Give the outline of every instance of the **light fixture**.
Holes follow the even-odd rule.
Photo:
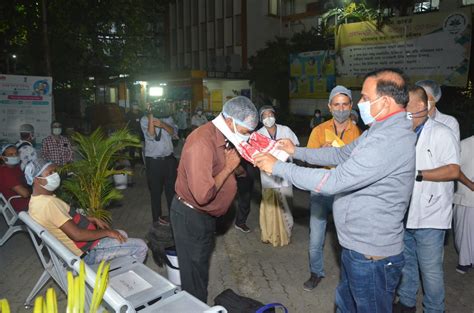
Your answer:
[[[12,56],[13,59],[16,59],[17,57],[16,53],[15,55],[14,53]]]
[[[164,91],[163,88],[164,87],[150,87],[149,90],[149,94],[150,96],[159,97],[163,96]]]

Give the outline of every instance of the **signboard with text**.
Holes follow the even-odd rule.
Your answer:
[[[392,18],[379,30],[373,22],[365,22],[345,24],[339,27],[336,38],[336,50],[338,54],[336,58],[337,83],[349,87],[360,87],[364,76],[371,71],[387,67],[403,69],[412,82],[422,79],[432,79],[443,85],[461,87],[466,87],[469,67],[469,60],[471,45],[471,34],[472,28],[470,10],[461,10],[449,13],[440,12],[404,17]]]
[[[52,101],[52,78],[48,77],[7,75],[0,74],[0,141],[13,143],[19,140],[19,127],[23,124],[31,124],[34,128],[38,144],[46,137],[50,135],[51,131],[50,125],[51,123],[52,109],[51,105]]]

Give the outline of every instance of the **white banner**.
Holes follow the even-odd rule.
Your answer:
[[[34,127],[36,140],[39,143],[52,132],[50,127],[52,112],[51,102],[52,100],[52,78],[48,77],[7,75],[0,74],[0,141],[5,142],[14,143],[19,140],[19,127],[23,124],[30,124]]]
[[[336,43],[336,49],[338,53],[336,68],[337,76],[337,83],[350,87],[360,87],[363,79],[368,72],[383,68],[398,68],[403,70],[409,77],[412,82],[423,79],[432,79],[445,86],[465,87],[467,83],[471,43],[471,14],[469,10],[461,9],[454,12],[440,12],[402,17],[392,18],[379,30],[373,22],[363,22],[346,24],[339,26]]]

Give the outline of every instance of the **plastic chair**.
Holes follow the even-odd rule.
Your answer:
[[[0,239],[0,246],[3,246],[6,241],[15,233],[21,231],[26,231],[26,227],[23,225],[14,225],[18,220],[18,215],[11,204],[12,199],[21,198],[21,196],[13,196],[7,200],[6,199],[3,194],[0,193],[0,212],[3,216],[6,222],[8,228],[4,235]]]

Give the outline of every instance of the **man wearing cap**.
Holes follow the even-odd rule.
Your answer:
[[[341,142],[348,145],[360,136],[360,131],[358,127],[352,123],[350,116],[352,108],[352,95],[351,90],[339,85],[332,89],[329,99],[328,106],[329,110],[332,114],[333,118],[315,127],[311,133],[307,147],[313,149],[325,147],[341,146]],[[328,214],[332,212],[332,208],[334,197],[320,194],[312,192],[310,198],[310,235],[309,248],[310,278],[303,285],[304,290],[309,291],[314,289],[325,275],[323,263],[324,259],[323,252]],[[337,137],[341,141],[337,144],[333,142]]]
[[[293,217],[290,208],[293,196],[293,189],[291,184],[287,181],[278,177],[269,175],[261,171],[262,199],[260,205],[260,217],[261,239],[262,242],[271,244],[275,247],[289,245],[293,226]],[[259,111],[260,121],[265,125],[256,132],[274,140],[289,138],[297,147],[299,144],[299,140],[292,130],[287,126],[276,124],[274,107],[266,105],[261,107]]]
[[[441,88],[435,81],[431,80],[423,80],[415,83],[418,86],[422,87],[425,91],[428,97],[428,115],[436,121],[445,125],[451,129],[457,141],[460,142],[460,132],[459,125],[458,121],[454,117],[440,112],[437,107],[437,104],[441,98],[442,94]]]
[[[249,139],[250,133],[258,124],[258,115],[255,106],[247,97],[239,96],[229,100],[224,104],[222,112],[211,122],[207,123],[193,131],[187,138],[183,148],[176,181],[176,195],[172,202],[170,215],[173,233],[179,261],[181,284],[182,288],[202,301],[207,302],[207,289],[209,277],[209,261],[213,249],[216,226],[216,218],[225,214],[229,208],[237,192],[236,180],[233,172],[241,162],[237,150],[240,143]]]
[[[146,244],[142,239],[128,238],[124,231],[111,229],[108,224],[97,218],[84,216],[78,213],[66,203],[54,195],[54,191],[59,187],[61,180],[54,164],[41,159],[37,159],[28,163],[25,169],[25,176],[27,181],[33,188],[28,213],[35,221],[44,227],[76,255],[81,257],[86,264],[97,264],[103,260],[108,261],[121,256],[131,256],[141,263],[145,260],[148,249]]]
[[[335,195],[333,206],[333,214],[339,242],[342,247],[341,260],[341,275],[335,298],[338,312],[391,312],[396,288],[399,283],[404,262],[403,250],[404,230],[403,221],[413,188],[415,172],[415,148],[416,136],[412,129],[412,123],[407,118],[405,108],[408,102],[408,90],[405,75],[398,69],[382,69],[370,73],[365,77],[358,106],[364,123],[371,126],[362,135],[351,143],[339,148],[333,147],[313,149],[295,147],[288,139],[279,140],[279,147],[295,158],[311,164],[336,167],[331,169],[298,167],[294,164],[279,161],[271,155],[263,153],[254,157],[256,165],[266,172],[287,179],[296,187],[326,196]]]
[[[52,134],[45,138],[42,143],[42,155],[43,159],[47,160],[57,165],[62,166],[68,163],[72,162],[73,158],[72,146],[68,138],[61,135],[62,131],[62,125],[60,122],[54,121],[51,125]]]
[[[1,155],[0,159],[4,162],[0,166],[0,193],[2,193],[6,200],[11,199],[10,202],[15,211],[19,212],[28,208],[28,204],[31,192],[26,183],[23,173],[20,168],[20,160],[18,156],[18,152],[16,146],[13,144],[5,144],[1,149]],[[15,196],[21,196],[18,198],[10,199]]]
[[[394,307],[394,312],[416,312],[417,294],[421,285],[420,275],[423,287],[423,307],[425,312],[444,312],[444,305],[445,296],[443,262],[445,235],[447,230],[451,228],[453,212],[452,208],[454,189],[454,181],[460,177],[460,160],[459,143],[451,130],[447,126],[428,117],[428,99],[424,89],[418,85],[409,90],[409,102],[407,106],[408,117],[412,119],[414,131],[417,135],[416,150],[416,178],[406,220],[406,229],[404,235],[404,249],[405,265],[402,272],[402,278],[397,290],[399,301]]]
[[[16,147],[17,147],[20,160],[20,166],[23,171],[27,163],[37,158],[37,153],[34,147],[34,127],[30,124],[22,124],[20,127],[20,140],[16,143]]]

